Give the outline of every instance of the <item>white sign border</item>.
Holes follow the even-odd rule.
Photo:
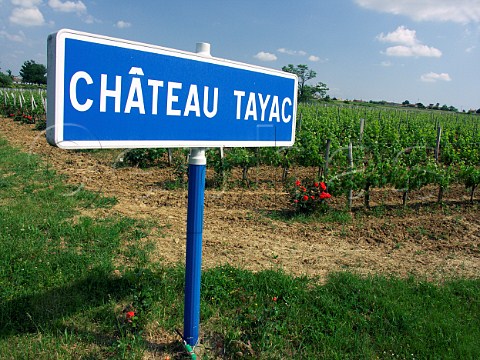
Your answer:
[[[47,55],[48,59],[47,76],[47,129],[46,133],[47,141],[52,145],[65,149],[131,148],[187,148],[210,147],[274,147],[293,146],[295,139],[298,80],[296,75],[282,71],[220,58],[208,57],[194,53],[133,41],[94,34],[68,29],[62,29],[48,36]],[[295,80],[294,91],[292,122],[292,135],[289,141],[250,141],[236,140],[232,141],[206,140],[131,140],[67,141],[63,140],[63,131],[65,126],[79,126],[64,122],[64,82],[65,42],[66,38],[134,50],[198,61],[250,71],[287,78]],[[266,123],[258,125],[264,127]]]

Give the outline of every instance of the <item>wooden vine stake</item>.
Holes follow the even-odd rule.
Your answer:
[[[440,144],[441,137],[442,131],[442,130],[441,126],[438,126],[437,129],[437,134],[435,152],[435,161],[438,165],[439,160]]]
[[[224,152],[224,148],[222,145],[219,149],[220,161],[221,165],[220,166],[220,171],[221,187],[223,191],[225,188],[226,179],[224,167],[224,163],[225,159],[224,160],[225,155]]]
[[[284,150],[284,157],[282,167],[282,181],[284,184],[287,180],[289,174],[290,166],[290,162],[288,158],[289,151],[289,147]],[[299,118],[296,125],[296,130],[297,134],[301,131],[303,114],[300,113]]]
[[[442,130],[441,126],[438,126],[437,129],[437,135],[435,151],[435,161],[438,166],[439,161],[440,145]],[[442,184],[440,184],[437,198],[437,202],[439,203],[442,201],[443,197],[444,188]]]
[[[470,195],[470,204],[473,204],[474,202],[474,196],[475,190],[477,186],[478,185],[473,184],[471,188]]]
[[[324,157],[324,162],[323,169],[320,165],[319,167],[318,172],[318,178],[324,181],[326,181],[328,173],[329,155],[331,143],[331,139],[327,139],[326,142],[326,147]],[[323,171],[323,175],[322,173]]]
[[[370,208],[370,184],[368,183],[366,183],[364,191],[365,191],[364,200],[364,205],[366,208]],[[363,140],[364,131],[365,127],[365,119],[361,117],[360,122],[359,141],[360,144],[362,144]],[[365,161],[364,163],[364,168],[365,166]]]
[[[359,142],[362,143],[363,139],[364,130],[365,124],[365,120],[366,119],[362,118],[360,120],[360,127],[359,138]]]
[[[289,165],[288,154],[289,150],[287,147],[284,151],[284,159],[282,173],[282,181],[284,184],[287,180],[287,179],[289,172]]]
[[[350,141],[348,148],[348,155],[349,167],[352,172],[353,169],[353,149],[352,144]],[[352,205],[353,190],[351,189],[350,188],[348,195],[348,208],[351,209]]]
[[[406,206],[408,197],[408,189],[405,189],[403,192],[402,199],[402,203],[404,207]]]

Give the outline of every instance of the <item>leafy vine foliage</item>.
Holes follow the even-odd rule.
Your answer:
[[[222,188],[228,185],[233,170],[238,167],[242,172],[242,186],[251,186],[250,169],[263,166],[281,167],[284,171],[281,180],[285,182],[285,192],[289,193],[297,179],[287,180],[292,169],[300,167],[318,168],[318,176],[309,182],[324,182],[328,187],[328,193],[334,196],[346,195],[351,190],[362,193],[365,199],[365,205],[369,207],[369,192],[375,188],[393,188],[403,193],[405,202],[409,193],[429,185],[438,186],[438,200],[441,201],[444,193],[453,183],[460,183],[470,190],[470,200],[474,201],[475,191],[480,183],[480,115],[436,111],[344,105],[317,103],[299,103],[295,145],[290,148],[239,148],[209,149],[207,153],[208,167],[213,175],[211,184]],[[39,89],[0,89],[0,115],[18,122],[35,124],[36,129],[45,129],[46,109],[46,91]],[[175,180],[171,187],[184,187],[188,177],[188,149],[172,149],[167,162],[167,149],[137,149],[126,152],[124,160],[127,165],[142,167],[173,165]],[[349,160],[349,144],[352,154]],[[437,137],[441,128],[441,138]]]

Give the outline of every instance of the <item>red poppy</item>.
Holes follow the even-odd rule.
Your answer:
[[[306,201],[310,198],[306,195],[305,195],[302,197],[303,201]]]
[[[131,322],[132,319],[135,315],[134,311],[130,311],[126,313],[126,320]]]
[[[275,296],[271,299],[275,302],[277,301],[277,297]]]
[[[300,186],[301,184],[302,183],[298,180],[296,180],[295,184],[296,186]]]
[[[305,192],[308,190],[306,188],[302,186],[301,189],[304,193]]]
[[[331,195],[330,194],[326,192],[322,192],[320,195],[320,199],[326,199],[331,198]]]
[[[311,198],[313,201],[315,198],[315,196],[312,195]]]
[[[319,183],[318,182],[314,182],[314,187],[319,187]]]
[[[324,182],[321,182],[320,185],[321,188],[324,192],[327,188]]]
[[[297,198],[296,200],[295,198],[294,203],[298,203],[299,202]]]

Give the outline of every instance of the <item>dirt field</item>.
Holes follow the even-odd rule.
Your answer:
[[[324,277],[330,271],[347,270],[363,274],[378,273],[405,276],[412,274],[434,280],[440,280],[454,276],[480,277],[480,223],[479,194],[473,205],[468,203],[470,193],[458,185],[446,191],[444,206],[434,205],[437,189],[433,188],[410,194],[409,208],[403,209],[400,193],[390,190],[375,191],[371,197],[372,210],[366,212],[361,206],[363,198],[355,200],[353,211],[345,215],[351,219],[346,222],[319,221],[304,223],[276,220],[265,213],[288,209],[288,200],[281,185],[281,169],[253,168],[250,177],[255,187],[248,188],[237,187],[233,190],[206,189],[205,198],[205,214],[203,244],[203,266],[210,267],[226,263],[254,270],[281,268],[292,274]],[[118,199],[118,204],[110,209],[96,210],[95,216],[116,215],[121,214],[136,218],[152,219],[159,227],[150,237],[157,245],[152,259],[171,263],[185,261],[187,190],[165,190],[164,182],[173,179],[172,168],[154,169],[116,168],[111,165],[122,157],[122,151],[81,152],[63,150],[49,146],[46,142],[44,134],[34,130],[32,126],[15,123],[10,119],[0,119],[0,136],[6,138],[11,145],[42,156],[46,164],[62,174],[66,174],[73,190],[83,187]],[[331,207],[341,209],[346,202],[344,198],[333,200]],[[292,174],[302,177],[302,169],[293,169]]]

